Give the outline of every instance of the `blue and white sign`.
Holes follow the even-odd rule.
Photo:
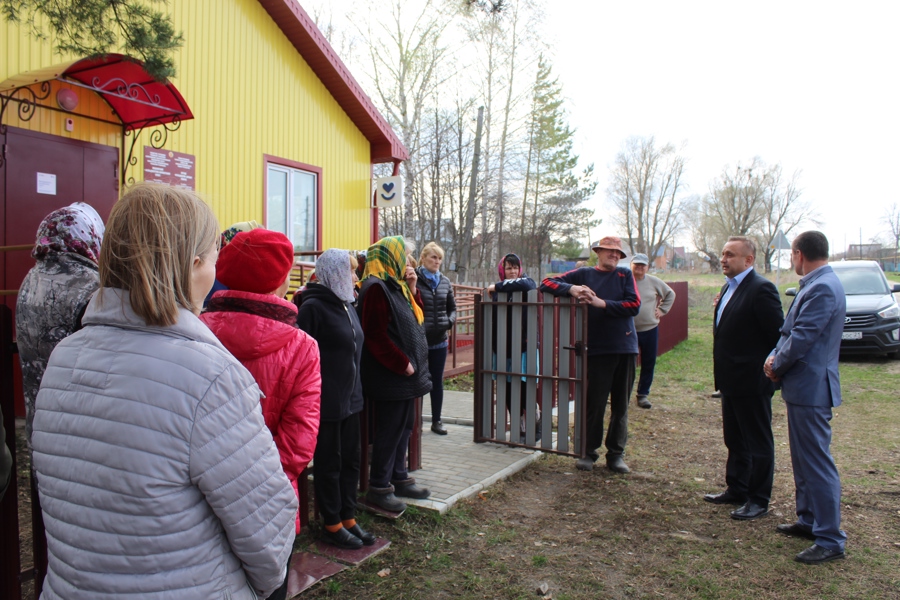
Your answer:
[[[376,179],[375,202],[375,207],[380,208],[388,208],[402,206],[404,197],[403,188],[403,180],[401,176],[393,176],[389,177],[384,177]]]

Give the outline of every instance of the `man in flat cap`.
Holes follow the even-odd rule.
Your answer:
[[[648,274],[649,259],[646,254],[636,253],[631,261],[631,267],[641,299],[640,313],[634,318],[638,339],[641,369],[637,389],[637,403],[640,408],[648,409],[652,407],[649,396],[653,380],[658,347],[660,318],[669,312],[675,302],[675,292],[661,279]]]
[[[540,289],[556,296],[571,296],[592,306],[588,309],[589,329],[588,346],[587,433],[586,456],[577,460],[576,469],[592,471],[594,462],[600,458],[597,449],[603,444],[603,428],[606,405],[610,403],[610,423],[605,442],[607,467],[618,474],[631,472],[623,458],[627,435],[627,418],[628,402],[633,388],[638,347],[634,318],[639,312],[641,302],[632,272],[626,267],[619,266],[619,261],[627,257],[619,237],[607,236],[591,245],[598,258],[597,266],[572,270],[560,276],[544,279]]]

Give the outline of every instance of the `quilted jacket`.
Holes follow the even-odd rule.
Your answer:
[[[285,473],[293,483],[312,459],[316,445],[319,423],[321,380],[319,350],[315,340],[296,326],[297,309],[294,304],[270,294],[259,294],[225,289],[215,293],[201,319],[224,345],[253,375],[264,395],[260,401],[264,418],[278,448]]]
[[[234,359],[194,314],[180,309],[177,324],[166,328],[149,326],[131,310],[126,291],[101,287],[86,309],[83,329],[60,342],[52,354],[37,398],[33,438],[33,462],[38,479],[49,549],[49,564],[42,599],[253,599],[267,596],[283,582],[293,541],[297,500],[282,470],[276,448],[259,408],[260,391],[249,372]]]

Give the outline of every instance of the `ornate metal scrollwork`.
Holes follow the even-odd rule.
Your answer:
[[[99,93],[112,94],[134,101],[160,107],[162,102],[159,94],[152,94],[142,85],[138,83],[129,83],[120,78],[114,78],[102,83],[99,77],[93,77],[89,87]]]
[[[9,103],[13,101],[18,104],[17,113],[19,120],[26,122],[31,120],[34,116],[36,107],[40,105],[39,103],[49,97],[52,89],[50,82],[46,81],[41,83],[37,91],[28,86],[21,87],[13,89],[8,95],[4,95],[0,94],[0,135],[6,135],[7,127],[3,122]],[[5,156],[0,154],[0,168],[5,164]]]
[[[134,148],[143,130],[148,127],[154,127],[149,140],[151,147],[158,149],[163,148],[167,142],[168,134],[180,129],[181,123],[180,118],[176,117],[170,122],[165,123],[156,119],[149,120],[143,124],[140,128],[126,127],[124,131],[124,137],[126,141],[130,135],[132,139],[130,144],[127,157],[122,161],[122,181],[132,186],[135,182],[134,176],[126,178],[127,172],[130,166],[136,166],[138,162],[137,156],[134,155]],[[123,143],[123,153],[124,151],[125,143]]]

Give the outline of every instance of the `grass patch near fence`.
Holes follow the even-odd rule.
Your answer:
[[[794,492],[784,404],[777,393],[773,401],[773,427],[776,445],[776,472],[770,516],[749,523],[729,519],[730,507],[704,503],[702,493],[724,490],[724,451],[719,400],[712,399],[712,301],[720,286],[721,276],[690,283],[690,338],[658,360],[650,410],[637,409],[632,399],[626,459],[634,472],[623,477],[600,467],[589,473],[575,471],[573,458],[549,456],[441,516],[411,509],[396,523],[362,515],[363,526],[392,541],[390,550],[355,569],[349,569],[303,595],[312,598],[456,599],[481,598],[511,599],[540,598],[536,591],[545,583],[552,599],[638,598],[771,599],[789,598],[868,599],[900,598],[900,402],[897,397],[900,362],[879,358],[841,360],[844,404],[835,410],[833,452],[843,483],[843,527],[848,532],[847,559],[814,567],[796,563],[792,558],[810,542],[778,535],[774,525],[794,520]],[[313,537],[308,531],[298,538],[297,548],[311,544]]]

